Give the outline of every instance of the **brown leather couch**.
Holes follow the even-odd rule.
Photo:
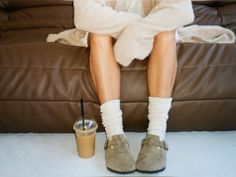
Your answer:
[[[89,48],[79,47],[56,43],[45,43],[46,37],[49,33],[57,33],[66,29],[74,28],[73,23],[73,7],[71,1],[55,0],[0,0],[0,7],[0,124],[0,132],[73,132],[72,125],[80,113],[80,98],[84,99],[85,115],[96,119],[100,125],[98,131],[104,131],[100,115],[99,101],[93,86],[90,73],[88,60]],[[178,71],[173,93],[173,102],[168,123],[168,131],[217,130],[236,130],[236,44],[207,44],[181,43],[177,45],[178,55]],[[123,112],[124,131],[146,131],[147,123],[147,112],[148,100],[146,74],[146,67],[148,59],[141,61],[136,59],[127,67],[121,67],[121,108]],[[220,25],[231,29],[236,33],[236,1],[209,1],[207,2],[194,2],[195,19],[194,24],[207,25]]]

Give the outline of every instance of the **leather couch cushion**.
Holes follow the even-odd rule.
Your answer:
[[[79,100],[82,96],[85,101],[85,112],[86,116],[96,118],[99,124],[98,132],[104,130],[101,123],[99,108],[99,102],[94,88],[92,82],[88,61],[89,49],[78,47],[52,43],[39,42],[37,43],[31,43],[1,46],[0,51],[0,61],[1,65],[0,74],[1,78],[0,87],[0,92],[1,132],[7,132],[11,131],[20,132],[72,132],[71,128],[74,120],[79,114]],[[235,67],[236,65],[235,57],[236,45],[230,44],[205,44],[193,45],[189,43],[178,44],[178,69],[173,94],[173,107],[170,112],[170,117],[168,127],[168,131],[193,130],[227,130],[234,129],[236,124],[235,120],[236,112],[235,108],[236,100],[236,85],[234,77],[236,73]],[[124,126],[126,131],[144,131],[147,124],[146,114],[148,97],[147,92],[146,69],[148,59],[142,61],[136,60],[127,67],[121,67],[121,92],[122,108],[124,115]],[[12,124],[13,120],[21,124]],[[38,112],[37,116],[34,112]]]

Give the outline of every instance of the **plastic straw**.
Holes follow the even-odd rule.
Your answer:
[[[83,130],[85,130],[85,126],[84,117],[84,113],[83,102],[83,98],[80,99],[81,105],[81,112],[83,125]]]

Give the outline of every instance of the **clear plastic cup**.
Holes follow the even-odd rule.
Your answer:
[[[75,135],[77,151],[78,155],[82,158],[89,158],[95,155],[95,145],[96,135],[96,131],[98,127],[97,122],[93,119],[84,118],[84,129],[83,126],[83,119],[80,119],[75,122],[73,126],[73,128],[75,131]]]

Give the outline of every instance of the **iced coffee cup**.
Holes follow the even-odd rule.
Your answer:
[[[89,158],[95,155],[95,146],[96,130],[98,126],[95,120],[93,119],[89,119],[85,118],[84,120],[82,119],[78,120],[74,123],[73,128],[75,131],[75,135],[77,151],[78,155],[82,158]]]

